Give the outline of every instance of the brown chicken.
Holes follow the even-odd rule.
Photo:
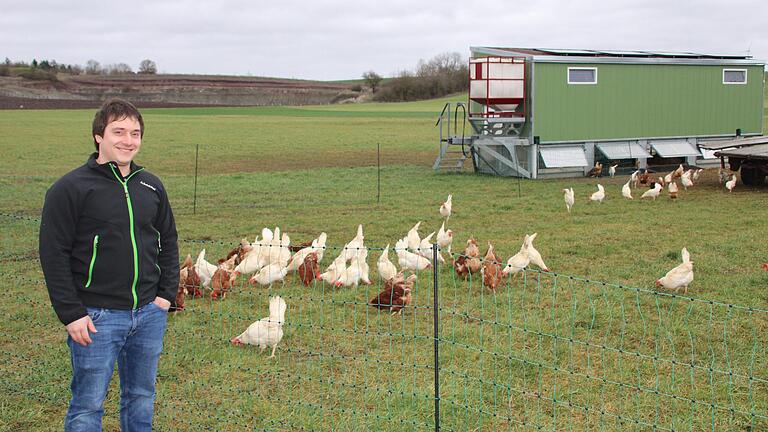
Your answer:
[[[195,269],[194,263],[190,255],[188,255],[182,264],[180,268],[179,290],[184,292],[184,294],[194,298],[202,297],[203,294],[200,288],[201,284],[201,280]]]
[[[413,288],[414,281],[417,279],[417,275],[413,274],[405,278],[401,271],[393,278],[386,282],[384,290],[371,300],[368,304],[379,309],[388,309],[393,314],[402,314],[402,309],[410,305],[412,301],[411,293]]]
[[[597,162],[596,162],[594,167],[588,172],[587,176],[590,177],[600,177],[602,172],[603,165],[601,163]]]
[[[467,263],[467,257],[463,255],[458,255],[457,258],[453,259],[453,265],[457,276],[461,277],[465,279],[469,273],[469,269]]]
[[[188,255],[180,267],[180,276],[175,301],[171,304],[170,311],[179,311],[184,310],[185,298],[188,295],[192,297],[202,297],[202,292],[199,287],[201,283],[200,279],[195,270],[193,261],[190,255]]]
[[[299,266],[298,271],[299,276],[305,286],[309,286],[315,279],[320,277],[320,269],[319,269],[317,253],[316,252],[312,252],[305,257],[303,263]]]
[[[762,266],[762,269],[766,271],[768,271],[768,263],[764,263]]]
[[[311,241],[309,242],[304,242],[297,245],[290,245],[288,246],[289,250],[293,253],[295,253],[301,250],[302,249],[313,246]]]
[[[176,312],[184,310],[185,306],[185,300],[186,290],[181,282],[179,284],[174,302],[170,305],[169,311]]]
[[[646,170],[646,171],[639,175],[638,178],[638,182],[643,185],[648,185],[656,180],[653,174],[656,172],[650,170]]]
[[[502,273],[501,258],[496,255],[492,244],[489,241],[489,248],[484,258],[481,271],[484,286],[488,287],[494,292],[499,285],[502,278]]]
[[[467,241],[467,245],[465,249],[464,254],[467,258],[467,264],[469,271],[473,274],[477,273],[480,269],[482,265],[482,261],[480,259],[480,251],[476,241],[474,237],[470,237]]]
[[[211,301],[220,298],[221,300],[225,299],[227,293],[234,285],[239,273],[233,270],[230,270],[223,267],[219,267],[212,276],[211,287],[213,290],[210,295]]]
[[[683,175],[684,171],[684,168],[682,164],[680,164],[678,168],[674,170],[671,174],[673,179],[678,178],[679,178]]]
[[[252,248],[248,243],[246,239],[243,239],[239,245],[227,254],[226,258],[218,260],[218,263],[221,264],[228,261],[234,257],[234,266],[238,265],[244,258],[248,251],[250,251]]]

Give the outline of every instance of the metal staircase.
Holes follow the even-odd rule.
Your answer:
[[[439,154],[433,165],[433,170],[438,171],[450,171],[457,172],[463,170],[465,161],[473,156],[471,147],[472,143],[472,137],[466,135],[466,108],[464,103],[456,102],[453,111],[453,135],[451,135],[451,102],[445,104],[440,114],[435,126],[439,127]],[[457,134],[459,122],[462,124],[461,135]],[[459,109],[462,109],[462,115],[459,119]]]

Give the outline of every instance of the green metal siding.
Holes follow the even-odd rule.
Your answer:
[[[574,141],[663,137],[732,135],[738,127],[745,134],[762,133],[763,95],[763,68],[759,66],[661,65],[536,63],[534,67],[533,116],[534,135],[540,136],[541,142]],[[567,67],[597,67],[597,85],[567,85]],[[747,85],[722,84],[722,71],[724,69],[747,69]]]

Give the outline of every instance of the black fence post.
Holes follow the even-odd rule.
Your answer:
[[[435,377],[434,388],[435,410],[435,431],[439,432],[440,428],[440,402],[439,379],[439,331],[438,302],[438,245],[436,242],[433,246],[433,304],[434,338],[434,365]]]
[[[199,144],[196,144],[195,165],[194,185],[193,198],[193,214],[196,214],[196,194],[197,188],[198,166]]]
[[[380,174],[381,170],[380,159],[380,143],[377,143],[377,204],[381,203],[380,202],[380,180],[381,176]]]

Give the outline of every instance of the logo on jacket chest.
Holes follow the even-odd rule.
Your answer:
[[[152,189],[150,190],[156,191],[156,187],[153,186],[144,182],[145,181],[140,181],[140,184],[146,187]]]

